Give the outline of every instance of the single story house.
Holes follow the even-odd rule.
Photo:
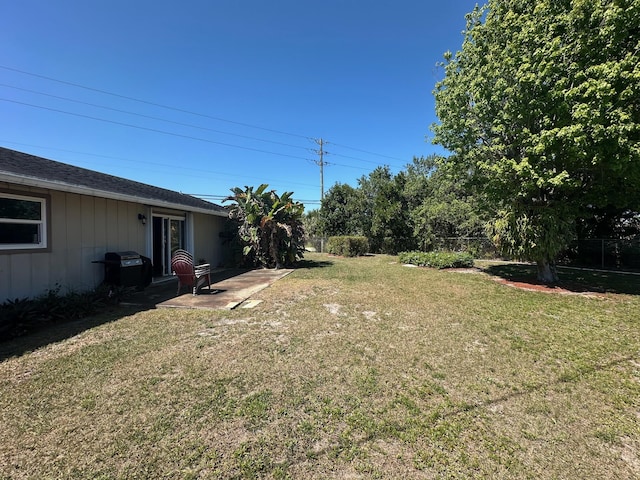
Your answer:
[[[105,261],[105,253],[133,251],[152,260],[154,282],[172,276],[170,265],[171,252],[182,247],[191,252],[196,260],[203,260],[215,267],[221,264],[223,257],[221,236],[228,214],[225,208],[192,196],[0,147],[0,304],[9,299],[37,296],[59,286],[62,292],[89,290],[98,286],[105,279],[105,265],[97,262]]]

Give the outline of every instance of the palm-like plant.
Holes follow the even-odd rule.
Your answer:
[[[304,246],[304,230],[302,220],[305,205],[292,199],[292,192],[284,192],[281,197],[273,190],[267,191],[268,185],[263,183],[254,191],[253,187],[245,186],[244,190],[237,187],[230,190],[234,193],[224,201],[236,201],[230,211],[230,218],[237,220],[239,224],[239,235],[244,244],[243,254],[247,256],[253,254],[257,262],[263,266],[279,268],[285,265],[291,265],[299,258],[303,258]]]

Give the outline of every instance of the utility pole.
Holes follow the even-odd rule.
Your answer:
[[[329,153],[323,150],[323,145],[324,147],[324,142],[322,138],[319,139],[313,140],[318,144],[319,148],[316,152],[319,156],[319,160],[314,162],[320,167],[320,173],[321,195],[321,202],[324,197],[324,166],[328,164],[324,160],[324,154]]]

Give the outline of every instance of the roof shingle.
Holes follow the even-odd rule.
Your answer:
[[[4,174],[13,175],[55,184],[58,189],[64,191],[73,187],[89,189],[102,194],[107,198],[111,195],[134,197],[144,203],[151,204],[172,204],[189,209],[193,209],[209,211],[213,214],[227,213],[224,207],[215,204],[186,194],[110,175],[9,149],[0,146],[0,181]]]

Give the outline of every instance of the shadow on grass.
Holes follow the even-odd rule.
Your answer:
[[[123,309],[114,307],[113,310],[94,315],[80,320],[49,324],[27,334],[0,343],[0,362],[12,357],[18,357],[47,345],[55,343],[72,337],[92,328],[105,324],[111,323],[132,313],[128,308],[126,314]]]
[[[125,290],[124,294],[116,300],[109,300],[97,314],[77,320],[61,321],[32,327],[23,335],[8,339],[0,338],[0,361],[15,356],[19,356],[47,345],[64,340],[101,325],[110,323],[131,315],[141,312],[154,309],[159,304],[177,296],[177,279],[173,279],[169,281],[152,285],[141,291],[130,289]],[[214,284],[250,271],[247,269],[222,269],[211,271],[211,282]],[[180,295],[192,295],[189,288],[183,286]],[[210,294],[205,288],[201,294]],[[220,290],[212,290],[211,294],[220,292]]]
[[[152,286],[140,292],[126,291],[118,299],[106,300],[104,305],[99,308],[99,313],[77,320],[51,322],[29,327],[27,332],[19,336],[5,340],[0,341],[0,361],[16,356],[20,356],[50,344],[56,343],[75,336],[87,330],[116,321],[127,316],[155,308],[157,303],[176,296],[177,282],[170,282],[166,284]]]
[[[324,260],[320,261],[316,260],[304,259],[297,261],[294,267],[296,269],[302,269],[323,268],[328,267],[333,265],[333,262]]]
[[[621,294],[640,295],[640,276],[618,272],[612,272],[594,271],[562,267],[558,267],[560,282],[555,286],[576,293],[584,293],[588,292]],[[506,280],[510,282],[517,282],[535,285],[545,285],[537,280],[537,270],[536,265],[510,264],[494,265],[484,268],[486,273]]]

